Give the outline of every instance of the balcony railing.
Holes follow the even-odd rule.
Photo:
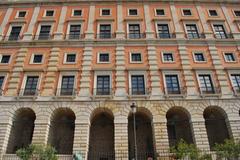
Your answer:
[[[144,33],[128,33],[127,38],[130,39],[141,39],[146,38],[146,34]]]
[[[158,39],[169,39],[176,38],[176,34],[174,33],[158,33],[157,36]]]
[[[166,97],[175,96],[185,96],[186,94],[186,88],[184,87],[167,87],[165,88],[164,89],[164,93]]]
[[[56,94],[56,96],[61,96],[65,97],[65,96],[69,97],[70,95],[70,97],[78,95],[77,94],[77,90],[74,88],[58,88]]]
[[[84,34],[66,34],[65,39],[72,40],[76,40],[83,39],[84,38]]]
[[[113,89],[111,88],[94,88],[94,95],[99,96],[108,96],[113,95]]]
[[[34,36],[34,40],[49,40],[53,38],[53,36],[49,34],[39,34],[41,35],[36,35]]]
[[[151,93],[150,92],[148,88],[129,88],[129,95],[132,96],[147,96]]]
[[[204,33],[199,33],[201,34],[195,34],[194,36],[190,36],[193,34],[187,34],[185,35],[187,39],[205,39],[206,37]]]
[[[21,89],[19,92],[19,96],[24,97],[37,97],[39,94],[39,90],[37,89],[28,89],[24,88],[26,89]]]
[[[98,39],[109,39],[116,38],[116,34],[112,33],[99,33],[101,34],[97,34],[96,37]]]
[[[216,95],[220,95],[221,93],[221,89],[220,88],[210,87],[199,87],[199,89],[201,96]]]
[[[229,34],[216,34],[214,35],[216,39],[233,39],[234,38],[232,33],[227,33]]]
[[[3,39],[5,41],[17,41],[22,39],[22,36],[18,35],[14,35],[10,36],[4,36]]]
[[[233,86],[232,89],[234,97],[235,96],[240,96],[240,87],[238,86]]]

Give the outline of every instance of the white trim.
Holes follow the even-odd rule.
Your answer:
[[[130,89],[132,89],[132,83],[131,85],[132,79],[132,75],[143,75],[144,77],[144,85],[145,89],[144,87],[145,95],[148,93],[146,93],[147,83],[147,75],[146,71],[129,71],[128,74],[129,78],[128,76],[129,82],[129,90],[128,88],[129,92],[129,95],[133,95],[132,94]]]
[[[138,16],[139,14],[139,9],[137,8],[128,8],[127,10],[128,16]],[[130,15],[130,10],[137,10],[137,14],[135,15]]]
[[[8,40],[11,32],[13,27],[17,27],[21,26],[21,30],[19,34],[19,38],[23,33],[23,32],[25,24],[23,23],[11,23],[8,30],[6,37],[8,37],[8,39],[5,40]],[[21,39],[20,37],[19,41]]]
[[[82,17],[83,15],[83,9],[79,8],[80,9],[75,8],[71,10],[71,17]],[[79,11],[80,10],[81,11],[81,15],[74,15],[74,12],[78,10]]]
[[[110,53],[108,52],[98,52],[97,55],[97,63],[102,64],[109,64],[111,59]],[[100,59],[100,54],[108,54],[109,58],[109,61],[107,62],[101,62]]]
[[[67,31],[66,34],[67,32],[67,37],[65,38],[69,39],[70,31],[70,26],[73,25],[80,25],[81,28],[79,38],[80,40],[83,30],[83,23],[81,22],[69,22],[67,27]]]
[[[226,27],[225,27],[225,22],[213,22],[211,23],[211,26],[215,36],[216,36],[216,31],[215,32],[214,25],[222,25],[225,32],[225,34],[227,34],[228,33],[228,30],[226,29]],[[226,35],[227,36],[227,35]]]
[[[63,64],[76,64],[77,60],[77,53],[75,52],[66,52],[68,53],[64,53],[64,59]],[[73,62],[67,62],[67,56],[71,54],[75,54],[75,61]]]
[[[44,12],[44,16],[42,17],[54,17],[55,15],[55,9],[45,9]],[[53,16],[48,16],[46,15],[47,11],[53,11]]]
[[[38,28],[36,34],[37,38],[36,36],[35,40],[38,40],[40,33],[41,27],[46,25],[50,25],[51,27],[49,35],[50,37],[52,34],[53,30],[54,26],[53,28],[53,23],[51,22],[41,22],[43,23],[39,23]]]
[[[167,70],[169,71],[164,71],[162,72],[163,76],[164,86],[165,93],[169,94],[168,93],[166,81],[166,77],[164,76],[169,75],[177,75],[178,81],[178,83],[180,91],[181,93],[182,83],[180,77],[180,72],[178,71],[171,71]]]
[[[77,82],[76,77],[77,79],[77,72],[63,71],[65,72],[60,72],[58,82],[56,96],[60,96],[61,89],[62,85],[62,77],[65,76],[74,76],[74,82],[73,89],[76,89]]]
[[[208,16],[211,17],[219,17],[219,13],[218,9],[208,9],[207,13],[208,11]],[[216,16],[210,14],[210,10],[215,10],[217,14]]]
[[[111,33],[110,31],[111,35],[113,34],[113,26],[112,22],[106,21],[100,21],[102,22],[98,22],[97,27],[97,33],[98,37],[97,38],[101,37],[100,36],[100,25],[110,25],[111,29]]]
[[[171,34],[168,36],[171,36],[172,32],[170,31],[172,31],[171,26],[169,21],[156,21],[155,23],[155,27],[157,35],[159,38],[158,24],[164,24],[168,25],[169,34]]]
[[[193,16],[192,8],[182,8],[181,10],[182,16],[188,16],[186,17]],[[186,15],[184,14],[184,10],[190,10],[191,15]]]
[[[19,91],[19,95],[21,95],[22,96],[24,92],[26,85],[28,75],[29,76],[38,76],[38,82],[36,87],[36,91],[40,90],[40,88],[42,77],[42,73],[36,72],[28,72],[30,73],[25,73],[23,79],[20,92]]]
[[[26,11],[28,10],[18,10],[15,16],[15,18],[21,19],[25,19],[23,18],[27,17],[28,12]],[[19,13],[22,12],[26,12],[24,17],[19,17]]]
[[[200,71],[196,71],[198,85],[199,89],[202,95],[202,91],[201,88],[206,86],[200,86],[201,84],[199,77],[199,75],[203,74],[204,75],[210,75],[210,76],[212,83],[213,86],[212,86],[215,90],[215,79],[213,79],[213,75],[212,71],[204,70],[205,71],[201,70]]]
[[[207,58],[205,54],[207,54],[203,51],[193,51],[192,53],[193,59],[195,63],[206,63],[207,62]],[[196,53],[201,53],[203,55],[204,59],[204,61],[197,61],[195,58],[195,54],[198,54]]]
[[[187,29],[186,25],[195,25],[196,27],[199,38],[200,38],[200,34],[201,34],[197,23],[195,22],[183,22],[184,26],[185,33],[187,37],[188,38],[189,38],[188,35]],[[192,39],[194,39],[193,37]]]
[[[234,9],[232,10],[234,17],[239,18],[240,18],[240,16],[238,16],[235,14],[235,10],[236,11],[240,12],[240,8],[239,10]]]
[[[12,59],[12,55],[10,53],[8,54],[3,53],[5,54],[0,54],[0,65],[5,65],[10,64],[10,63]],[[4,57],[5,55],[10,56],[8,63],[1,63],[3,55]]]
[[[111,88],[109,88],[111,91],[112,87],[112,71],[94,71],[94,82],[93,91],[94,91],[93,95],[96,95],[96,90],[95,90],[97,87],[97,76],[109,76],[110,80],[109,83],[110,81],[109,87]]]
[[[32,53],[31,56],[29,64],[43,64],[44,58],[44,54],[40,53]],[[42,55],[42,59],[40,63],[33,62],[35,54],[36,55]]]
[[[130,63],[135,64],[143,63],[143,56],[141,52],[139,52],[133,51],[135,52],[130,52],[129,55]],[[140,54],[141,58],[141,61],[133,61],[132,58],[132,54]]]
[[[166,10],[163,8],[157,8],[153,9],[155,10],[155,16],[162,16],[160,17],[166,16]],[[164,15],[157,15],[157,10],[163,10],[164,11]]]
[[[237,57],[234,52],[228,51],[230,52],[222,52],[225,62],[229,63],[233,63],[237,62]],[[234,61],[228,61],[226,58],[226,53],[229,53],[233,55],[234,59]]]
[[[100,12],[99,15],[102,16],[111,16],[112,14],[112,9],[110,8],[100,8]],[[110,15],[109,13],[109,15],[102,15],[102,11],[105,10],[109,10]]]
[[[141,34],[142,33],[142,29],[141,25],[142,23],[138,21],[134,21],[132,22],[127,22],[127,38],[129,38],[129,25],[139,25],[140,33]]]
[[[4,77],[3,82],[1,87],[0,85],[0,90],[1,88],[3,92],[5,88],[5,87],[8,77],[8,73],[6,72],[0,72],[0,76],[3,76]]]
[[[175,61],[174,52],[172,51],[162,51],[161,54],[162,59],[162,63],[175,63]],[[167,53],[168,55],[168,53],[172,54],[173,60],[174,61],[165,61],[164,58],[164,54]]]

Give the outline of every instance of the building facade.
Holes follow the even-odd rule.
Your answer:
[[[199,149],[211,151],[215,143],[222,143],[225,138],[240,138],[240,18],[240,2],[236,0],[149,0],[138,1],[130,0],[121,1],[105,0],[53,0],[49,2],[45,0],[2,0],[0,4],[0,153],[0,159],[16,159],[15,154],[16,150],[29,144],[50,144],[56,148],[58,154],[61,159],[71,159],[72,153],[80,153],[84,159],[93,160],[133,159],[134,153],[133,114],[130,107],[133,102],[137,105],[136,119],[137,153],[140,160],[149,158],[158,159],[164,158],[170,147],[175,145],[181,138],[190,143],[194,143]]]

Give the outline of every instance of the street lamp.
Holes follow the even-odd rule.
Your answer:
[[[130,105],[133,115],[133,124],[134,138],[134,160],[137,160],[137,146],[136,131],[136,122],[135,115],[137,110],[137,106],[134,104],[136,103],[132,103],[131,107]]]

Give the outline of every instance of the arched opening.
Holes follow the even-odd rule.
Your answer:
[[[7,148],[7,152],[8,154],[12,154],[16,152],[17,150],[21,148],[26,147],[30,144],[31,144],[34,128],[34,122],[36,118],[36,116],[34,112],[29,108],[22,108],[17,111],[13,120],[11,130]]]
[[[74,135],[75,125],[75,115],[73,111],[69,109],[65,108],[60,108],[62,109],[57,109],[54,113],[51,119],[50,127],[49,131],[48,142],[50,144],[56,149],[58,155],[59,154],[72,154],[73,146]]]
[[[128,139],[129,159],[132,160],[135,156],[135,147],[137,148],[137,159],[143,159],[154,158],[155,155],[153,141],[152,121],[152,120],[149,116],[142,112],[138,111],[135,113],[136,131],[136,144],[135,146],[134,136],[134,117],[132,113],[129,115],[128,122]]]
[[[193,138],[191,130],[190,120],[188,112],[184,109],[179,107],[173,107],[168,111],[166,115],[167,121],[167,127],[169,143],[170,147],[176,146],[177,143],[182,139],[187,143],[191,144],[192,142],[193,144]]]
[[[92,117],[90,130],[89,147],[88,160],[113,160],[115,159],[114,148],[114,124],[113,115],[109,112],[105,111],[101,111],[93,115]]]
[[[226,113],[220,108],[211,106],[212,107],[207,107],[204,111],[203,115],[205,120],[205,124],[207,132],[210,149],[212,150],[215,144],[218,143],[223,143],[225,139],[227,139],[229,138],[229,134],[226,122],[227,121],[226,117]]]

